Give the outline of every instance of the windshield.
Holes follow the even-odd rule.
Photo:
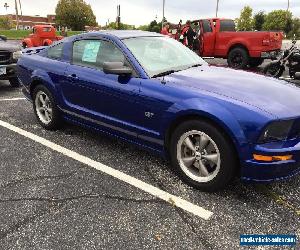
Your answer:
[[[140,37],[136,38],[123,39],[123,41],[139,62],[143,67],[146,72],[150,77],[154,77],[165,72],[185,70],[186,69],[195,66],[206,64],[204,60],[195,53],[180,43],[175,40],[171,38],[163,37]]]

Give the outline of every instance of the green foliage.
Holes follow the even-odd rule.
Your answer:
[[[139,30],[141,30],[153,32],[160,33],[162,26],[162,22],[159,22],[159,23],[155,20],[154,20],[148,25],[143,25],[138,27]],[[165,18],[164,22],[167,22],[167,19]]]
[[[128,30],[133,30],[136,28],[134,27],[136,26],[127,24],[121,23],[120,22],[120,27],[117,27],[117,23],[116,22],[112,22],[106,27],[109,29],[113,29]]]
[[[96,18],[92,10],[91,6],[84,1],[85,0],[59,0],[59,1],[56,7],[56,21],[58,25],[65,26],[72,29],[73,30],[84,30],[85,26],[97,26]]]
[[[274,31],[285,31],[286,33],[290,32],[292,27],[291,28],[292,18],[292,13],[288,11],[284,10],[275,10],[269,13],[268,13],[265,19],[265,22],[263,26],[263,29],[269,31],[273,30]]]
[[[240,16],[241,17],[237,19],[237,30],[242,31],[249,31],[253,30],[254,26],[254,22],[252,16],[253,11],[251,7],[249,6],[245,6],[241,12]]]
[[[254,29],[258,31],[261,31],[263,27],[265,21],[266,15],[264,11],[259,11],[261,12],[256,13],[253,18],[254,20]]]
[[[11,19],[7,17],[0,17],[0,29],[8,30],[12,28],[13,28],[13,24]]]
[[[300,18],[294,18],[292,22],[292,30],[289,32],[287,37],[290,39],[292,39],[294,36],[295,33],[296,39],[298,39],[299,41],[300,37]]]

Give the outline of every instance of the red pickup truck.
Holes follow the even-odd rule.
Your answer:
[[[22,41],[22,44],[23,48],[37,47],[42,46],[47,46],[51,45],[54,41],[58,41],[64,38],[61,36],[57,36],[56,34],[56,30],[53,26],[49,25],[35,25],[33,28],[33,32],[26,38]]]
[[[241,69],[248,67],[256,67],[263,63],[264,59],[275,59],[282,48],[283,32],[236,32],[235,23],[233,20],[216,18],[211,19],[205,19],[193,21],[192,26],[200,40],[196,39],[193,48],[197,52],[203,57],[208,57],[227,58],[229,67]]]

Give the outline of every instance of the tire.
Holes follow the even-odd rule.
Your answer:
[[[273,78],[278,78],[282,76],[285,70],[285,68],[284,66],[279,63],[281,62],[273,62],[269,63],[263,70],[263,72],[266,76],[275,77]]]
[[[18,78],[10,78],[9,80],[11,87],[19,87],[20,86],[20,82],[19,82]]]
[[[61,115],[59,109],[58,109],[53,96],[49,90],[44,86],[43,85],[39,85],[34,89],[33,94],[33,108],[38,121],[41,125],[44,128],[48,130],[56,130],[61,127],[62,123]],[[42,103],[41,98],[43,98],[43,102]]]
[[[264,61],[264,59],[262,58],[250,58],[249,65],[251,68],[256,68],[261,65]]]
[[[27,47],[29,46],[25,43],[22,44],[23,49],[29,48]]]
[[[235,69],[246,69],[249,63],[249,56],[247,51],[243,48],[234,48],[229,52],[227,62],[228,62],[228,66]]]
[[[197,120],[192,120],[183,123],[176,128],[172,136],[170,147],[170,156],[172,165],[179,176],[182,180],[191,186],[206,192],[212,192],[224,188],[231,180],[234,176],[238,167],[237,154],[232,144],[224,133],[208,122]],[[187,137],[192,144],[184,143],[188,141]],[[198,139],[204,143],[202,146]],[[205,142],[208,142],[204,148]],[[200,166],[200,161],[203,163]]]

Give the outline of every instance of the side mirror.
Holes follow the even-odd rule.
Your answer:
[[[121,75],[131,75],[132,73],[132,69],[126,66],[121,62],[105,62],[104,61],[103,68],[104,73],[108,74]]]
[[[7,41],[7,37],[3,35],[0,35],[0,40],[5,41]]]
[[[297,80],[300,80],[300,72],[296,72],[298,73],[295,73],[295,77],[293,77]]]

